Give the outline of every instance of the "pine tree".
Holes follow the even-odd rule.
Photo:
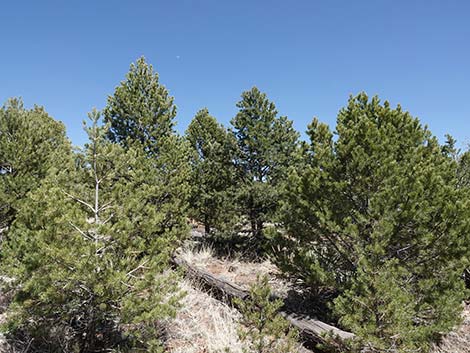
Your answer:
[[[153,67],[146,62],[145,58],[141,57],[131,66],[126,78],[115,90],[114,95],[108,97],[108,102],[104,112],[105,121],[110,123],[109,137],[111,141],[116,142],[128,147],[129,143],[136,141],[140,142],[149,153],[155,153],[159,147],[161,138],[171,136],[174,132],[174,119],[176,115],[176,108],[173,103],[173,99],[164,86],[160,84],[158,74],[154,72]]]
[[[242,315],[241,322],[241,326],[239,331],[240,337],[248,346],[247,352],[266,353],[292,353],[296,351],[298,333],[289,327],[289,322],[278,313],[283,305],[282,299],[272,300],[272,293],[267,276],[259,277],[256,282],[251,286],[249,299],[245,300],[236,299],[235,303],[238,307]]]
[[[233,201],[235,192],[235,169],[234,165],[235,151],[235,142],[232,135],[210,115],[207,109],[202,109],[196,115],[187,129],[186,137],[192,149],[191,168],[191,191],[190,204],[192,217],[204,224],[206,233],[211,233],[214,229],[220,232],[228,231],[236,221],[235,205]]]
[[[276,107],[264,94],[255,87],[249,91],[243,92],[241,101],[237,103],[239,111],[235,118],[231,120],[238,147],[237,165],[240,175],[239,197],[244,212],[250,223],[252,232],[255,238],[260,239],[263,235],[264,224],[273,214],[277,210],[279,198],[279,185],[285,176],[297,147],[298,133],[292,128],[292,122],[285,117],[278,117]]]
[[[39,189],[29,195],[28,206],[22,209],[11,230],[13,235],[6,248],[6,260],[2,265],[5,272],[15,279],[15,284],[19,289],[10,308],[8,330],[10,335],[22,333],[32,337],[36,350],[45,351],[95,352],[115,349],[119,351],[133,351],[137,349],[153,352],[160,352],[158,323],[176,312],[179,296],[175,275],[168,271],[170,255],[178,244],[177,240],[185,229],[185,222],[175,218],[168,219],[168,213],[179,208],[167,195],[168,187],[166,177],[142,151],[131,148],[126,151],[120,146],[106,139],[108,127],[98,125],[99,114],[94,112],[90,114],[92,125],[86,129],[90,140],[85,149],[60,170],[52,170]]]
[[[456,162],[446,154],[427,128],[399,107],[392,109],[387,101],[382,105],[376,96],[371,100],[363,93],[349,100],[348,106],[339,112],[335,139],[327,126],[315,119],[309,127],[310,144],[305,149],[305,168],[292,173],[289,180],[283,217],[287,230],[280,247],[284,246],[284,257],[279,256],[281,266],[295,277],[301,277],[315,292],[324,287],[333,289],[338,297],[331,304],[342,325],[354,332],[378,352],[393,351],[402,352],[425,347],[442,332],[448,331],[458,322],[465,291],[461,276],[468,260],[470,227],[469,201],[456,186]]]
[[[109,96],[107,105],[104,110],[104,121],[111,126],[107,135],[110,141],[119,143],[125,150],[134,149],[143,152],[149,160],[147,162],[155,169],[154,182],[155,187],[160,186],[160,197],[147,200],[154,207],[159,209],[154,211],[165,215],[163,219],[159,219],[160,225],[158,231],[162,233],[172,232],[176,235],[175,243],[188,235],[186,224],[188,201],[190,191],[189,182],[190,175],[189,158],[189,147],[184,139],[177,135],[174,130],[176,111],[173,101],[165,87],[159,83],[158,74],[153,72],[153,67],[145,62],[145,58],[141,57],[137,60],[136,64],[132,64],[126,78],[116,89],[113,96]],[[166,206],[162,208],[162,201]]]
[[[32,191],[38,187],[50,168],[60,166],[65,158],[69,157],[71,153],[71,146],[65,135],[64,125],[50,117],[42,107],[36,106],[29,110],[24,107],[22,101],[18,99],[10,99],[0,110],[0,231],[9,227],[14,220],[18,211],[19,211],[28,192]]]
[[[467,151],[463,153],[459,156],[458,163],[459,163],[458,170],[458,179],[459,187],[470,189],[470,150],[467,150]]]

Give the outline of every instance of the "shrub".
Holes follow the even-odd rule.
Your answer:
[[[292,172],[286,189],[283,216],[286,232],[279,236],[279,244],[285,251],[277,258],[281,267],[293,276],[302,279],[314,292],[324,287],[333,289],[338,297],[330,304],[340,323],[357,334],[376,351],[406,351],[425,347],[442,332],[449,331],[458,321],[465,290],[461,275],[468,260],[470,227],[469,203],[462,190],[456,187],[456,162],[444,153],[436,138],[414,118],[400,108],[392,109],[387,101],[382,105],[376,96],[371,100],[363,93],[349,100],[349,105],[338,114],[335,139],[327,126],[315,119],[309,127],[310,144],[304,144],[304,167]]]
[[[258,277],[257,282],[250,288],[250,297],[246,300],[234,300],[242,315],[240,333],[240,337],[243,341],[248,343],[249,348],[246,352],[267,353],[291,353],[295,351],[297,343],[297,332],[289,327],[289,323],[278,312],[283,305],[282,299],[272,300],[272,293],[269,285],[267,276]]]

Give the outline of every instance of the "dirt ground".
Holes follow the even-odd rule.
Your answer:
[[[245,262],[236,258],[230,258],[222,259],[215,257],[212,250],[208,247],[203,247],[196,250],[185,249],[181,252],[181,256],[189,263],[239,285],[242,287],[247,288],[256,281],[258,275],[268,275],[270,279],[270,283],[274,291],[282,296],[287,296],[287,294],[292,288],[292,284],[282,279],[279,275],[279,271],[276,266],[268,261],[256,263]],[[470,353],[470,304],[464,304],[464,309],[462,313],[463,320],[461,326],[443,337],[442,341],[438,344],[434,345],[429,353]]]
[[[181,287],[187,294],[182,303],[182,308],[177,314],[176,318],[167,322],[166,349],[167,353],[236,353],[249,352],[248,347],[239,339],[238,334],[240,314],[236,310],[212,297],[199,288],[197,284],[185,280],[181,283]],[[292,289],[292,285],[280,277],[278,269],[268,261],[257,263],[246,262],[236,258],[222,259],[215,257],[210,248],[201,248],[196,251],[187,249],[180,254],[187,262],[233,282],[243,287],[247,288],[256,281],[258,275],[269,275],[270,283],[277,294],[286,295]],[[462,313],[463,319],[462,325],[452,332],[444,336],[440,344],[433,347],[430,353],[470,353],[470,305],[466,304]],[[4,312],[9,298],[0,292],[0,325],[4,319]],[[11,353],[0,333],[0,353]],[[304,353],[311,352],[299,346],[296,353]]]

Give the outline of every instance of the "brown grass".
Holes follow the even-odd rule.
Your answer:
[[[175,319],[169,322],[167,326],[167,331],[168,339],[166,343],[167,353],[254,353],[250,348],[248,343],[240,341],[238,333],[240,314],[237,310],[213,298],[208,294],[199,289],[197,285],[186,280],[182,282],[181,288],[188,293],[183,301],[183,308],[178,313]],[[300,345],[291,353],[312,353]]]
[[[208,246],[196,249],[186,248],[181,250],[180,255],[185,261],[195,266],[206,270],[213,274],[237,284],[246,289],[256,282],[258,276],[268,275],[269,279],[269,283],[272,288],[277,294],[283,296],[292,288],[290,283],[280,278],[280,272],[274,264],[267,260],[260,262],[248,262],[236,257],[225,258],[219,259],[214,256],[214,251]]]
[[[239,313],[234,309],[214,299],[187,281],[182,281],[181,288],[188,293],[183,300],[183,308],[178,313],[175,319],[169,322],[167,329],[168,339],[166,346],[169,353],[225,353],[228,347],[231,353],[242,353],[244,345],[240,341],[238,337],[238,327]]]
[[[464,311],[462,312],[463,320],[461,326],[455,330],[444,336],[441,342],[433,346],[430,353],[470,353],[470,305],[465,305]]]
[[[273,264],[268,261],[257,263],[246,262],[238,258],[226,258],[220,259],[216,258],[211,248],[207,247],[203,247],[198,249],[193,249],[187,248],[182,250],[180,254],[186,262],[209,271],[214,274],[236,283],[241,286],[246,288],[256,281],[257,275],[267,275],[271,278],[270,283],[274,290],[280,294],[285,294],[288,290],[292,288],[291,284],[283,280],[279,279],[279,271]],[[439,344],[434,344],[429,353],[470,353],[470,303],[465,308],[462,314],[463,320],[461,326],[443,337]],[[218,352],[209,350],[205,351],[192,351],[188,350],[187,353]],[[231,323],[235,322],[238,314],[232,310],[230,315],[235,315]],[[218,310],[218,304],[214,303],[213,310]],[[187,351],[172,351],[172,353],[181,353]],[[204,292],[197,294],[207,296]],[[230,339],[235,340],[235,335]],[[219,316],[219,320],[224,316]],[[187,299],[191,302],[191,298]]]

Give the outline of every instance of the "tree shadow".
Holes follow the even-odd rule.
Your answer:
[[[211,248],[215,257],[222,259],[237,259],[255,263],[264,261],[269,257],[269,253],[267,250],[270,243],[266,240],[253,237],[250,231],[241,230],[221,232],[222,231],[213,231],[209,233],[195,229],[191,230],[191,240],[196,248],[207,247]]]

